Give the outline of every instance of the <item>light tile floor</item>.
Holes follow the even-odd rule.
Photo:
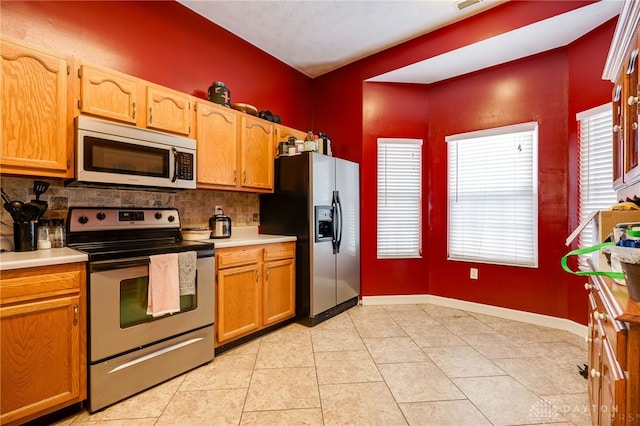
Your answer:
[[[213,362],[92,415],[83,412],[61,421],[57,425],[267,425],[498,425],[590,425],[587,381],[578,374],[577,366],[586,363],[586,347],[583,339],[571,333],[533,325],[434,305],[357,306],[312,328],[292,324],[217,356]]]

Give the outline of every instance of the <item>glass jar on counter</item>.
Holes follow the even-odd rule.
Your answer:
[[[37,246],[38,250],[49,249],[52,247],[51,239],[50,234],[50,223],[49,219],[40,219],[38,225],[38,229]]]
[[[61,248],[65,246],[65,238],[64,219],[51,219],[50,224],[50,228],[51,248]]]

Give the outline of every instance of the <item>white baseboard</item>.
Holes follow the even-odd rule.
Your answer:
[[[587,327],[583,325],[567,319],[522,311],[455,299],[432,295],[398,295],[396,296],[363,296],[361,301],[362,305],[386,305],[409,304],[431,304],[483,314],[552,328],[567,331],[580,336],[587,336]]]

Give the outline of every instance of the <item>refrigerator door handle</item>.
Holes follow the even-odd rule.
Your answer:
[[[339,191],[335,191],[338,209],[338,226],[337,249],[337,253],[339,253],[342,240],[343,224],[343,219],[342,206],[339,194]]]
[[[337,224],[338,205],[337,196],[337,191],[333,191],[332,196],[332,201],[331,205],[332,209],[332,240],[333,254],[338,253],[338,241],[337,237],[338,233]]]

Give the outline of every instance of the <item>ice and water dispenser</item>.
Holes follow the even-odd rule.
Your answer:
[[[333,211],[332,206],[329,205],[325,206],[315,206],[315,242],[332,241],[334,237],[333,216]]]

